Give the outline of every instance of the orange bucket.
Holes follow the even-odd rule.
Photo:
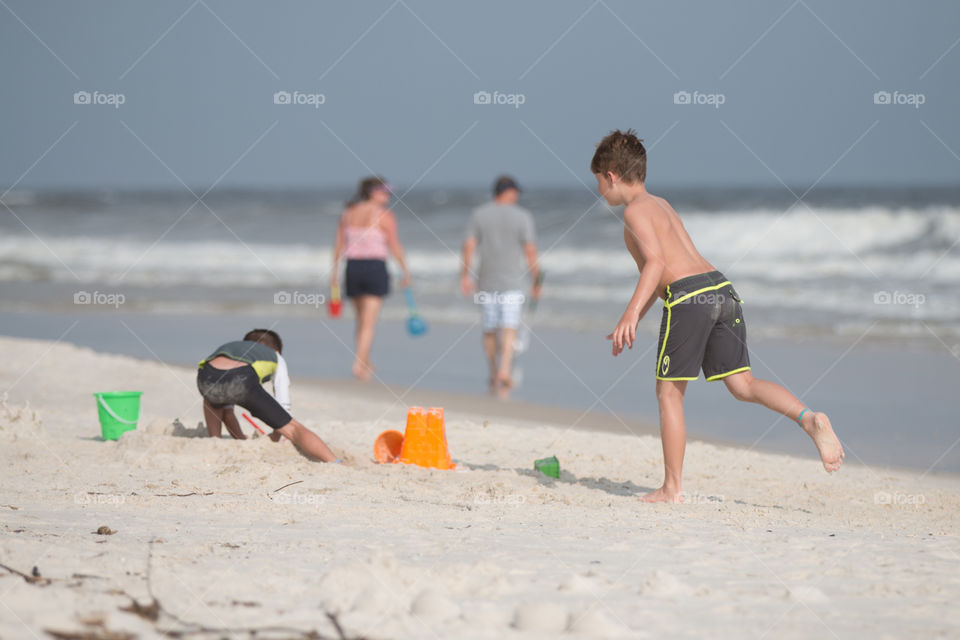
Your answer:
[[[378,463],[394,463],[399,457],[401,452],[404,436],[403,434],[395,430],[387,430],[380,434],[377,438],[374,444],[374,457]]]

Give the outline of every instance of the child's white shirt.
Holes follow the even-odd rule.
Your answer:
[[[283,357],[278,352],[277,357],[277,368],[273,375],[272,380],[274,397],[281,406],[289,413],[291,409],[290,392],[290,380],[287,366]]]

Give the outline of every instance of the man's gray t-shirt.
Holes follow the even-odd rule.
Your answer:
[[[488,292],[501,292],[524,289],[529,282],[528,267],[524,246],[535,241],[534,221],[530,212],[516,205],[491,202],[476,209],[473,213],[467,229],[467,237],[475,240],[477,244],[477,254],[480,262],[478,290]]]

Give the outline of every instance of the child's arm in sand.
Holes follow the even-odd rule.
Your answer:
[[[630,205],[624,212],[626,242],[628,247],[641,267],[641,274],[632,297],[616,328],[606,339],[612,340],[612,355],[617,356],[625,346],[632,349],[638,323],[652,305],[657,295],[657,288],[663,273],[665,262],[660,243],[650,217],[646,215],[641,207]]]

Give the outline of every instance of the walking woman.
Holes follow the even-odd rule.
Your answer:
[[[377,323],[384,297],[389,293],[389,277],[386,266],[387,254],[392,254],[403,272],[401,284],[404,288],[410,286],[410,274],[405,260],[403,248],[398,238],[395,214],[387,207],[391,197],[390,186],[380,177],[367,177],[360,182],[357,193],[341,216],[335,243],[332,285],[338,285],[340,258],[346,258],[345,281],[345,296],[352,300],[356,314],[356,346],[352,374],[360,380],[369,380],[374,370],[370,362],[370,353]]]

